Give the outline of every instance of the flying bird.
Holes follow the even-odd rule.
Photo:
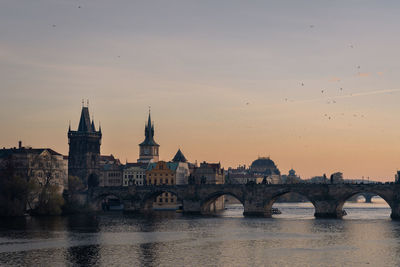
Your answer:
[[[321,93],[324,93],[324,90],[321,90]]]

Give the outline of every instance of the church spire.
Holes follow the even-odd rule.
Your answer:
[[[89,111],[88,107],[82,106],[81,116],[78,128],[78,131],[83,132],[92,132],[91,127]]]

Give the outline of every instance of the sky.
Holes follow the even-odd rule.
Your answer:
[[[155,128],[155,139],[160,145],[160,160],[171,160],[179,147],[190,161],[221,162],[225,168],[249,164],[260,156],[270,156],[284,175],[291,167],[303,178],[341,171],[347,179],[366,178],[383,181],[393,181],[396,170],[400,168],[400,29],[400,1],[339,0],[247,1],[235,0],[203,1],[61,0],[0,0],[0,147],[16,147],[18,140],[33,147],[49,147],[63,154],[68,154],[67,131],[70,120],[73,130],[78,127],[82,99],[88,99],[90,111],[98,127],[100,121],[103,133],[101,154],[112,154],[122,161],[135,162],[138,157],[138,145],[144,138],[144,127],[150,106]]]

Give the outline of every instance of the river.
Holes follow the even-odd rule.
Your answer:
[[[126,215],[119,212],[113,212],[91,215],[49,217],[31,217],[8,219],[0,219],[0,266],[7,266],[346,266],[400,266],[400,222],[390,220],[390,208],[380,200],[372,204],[360,203],[347,203],[345,207],[348,214],[341,220],[313,219],[314,208],[310,203],[281,203],[273,205],[281,210],[282,214],[269,219],[261,218],[244,218],[242,214],[243,210],[241,205],[231,205],[223,212],[213,217],[195,216],[188,216],[173,212],[158,212],[151,216]]]

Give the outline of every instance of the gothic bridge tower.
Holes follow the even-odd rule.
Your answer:
[[[151,116],[149,110],[148,122],[146,126],[145,127],[145,139],[142,143],[138,144],[140,149],[138,162],[142,163],[157,162],[158,162],[159,158],[159,144],[156,143],[154,139],[154,126],[151,121]]]
[[[77,131],[72,131],[70,125],[68,133],[69,152],[68,159],[68,172],[69,176],[76,176],[80,178],[86,188],[98,186],[99,182],[100,162],[100,148],[102,135],[100,126],[98,131],[96,131],[94,121],[90,121],[89,109],[83,105],[79,125]]]

